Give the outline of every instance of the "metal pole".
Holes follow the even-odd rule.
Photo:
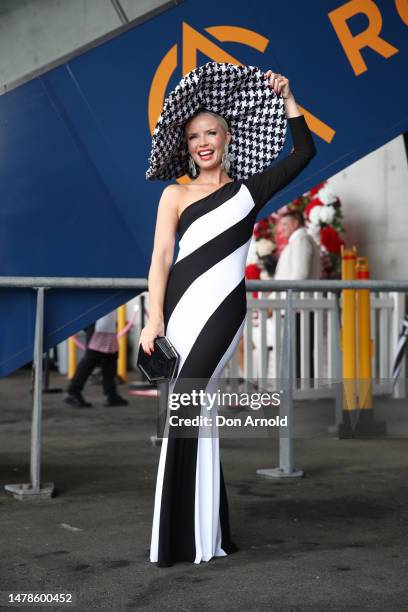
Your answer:
[[[50,351],[48,350],[44,356],[44,366],[43,389],[43,394],[60,393],[63,391],[62,388],[52,388],[49,386],[50,378]]]
[[[41,486],[40,479],[41,457],[41,429],[42,407],[43,365],[43,343],[44,321],[44,295],[45,289],[41,287],[36,289],[37,293],[36,308],[35,336],[34,343],[34,381],[33,404],[31,435],[30,484],[5,485],[5,490],[18,499],[29,498],[52,497],[54,486],[51,482]]]
[[[335,374],[335,421],[334,428],[329,428],[329,432],[335,431],[337,434],[343,420],[343,396],[342,373],[342,362],[341,355],[336,351],[336,363],[333,369]],[[335,304],[332,321],[333,327],[333,335],[332,340],[335,345],[336,346],[340,347],[341,340],[340,335],[340,321],[341,317],[340,304],[340,299],[338,294],[335,294]]]
[[[259,291],[265,291],[270,292],[291,290],[300,291],[340,291],[344,289],[368,289],[372,291],[408,292],[408,281],[387,281],[379,280],[359,281],[325,280],[286,281],[282,280],[245,280],[246,292]],[[121,289],[127,289],[147,291],[148,287],[147,278],[112,278],[80,277],[32,277],[10,276],[0,276],[0,287],[27,288],[39,287],[52,288],[88,289],[92,288]]]
[[[286,436],[281,435],[283,430],[279,429],[279,464],[283,472],[290,474],[293,470],[293,454],[292,441],[293,419],[292,415],[293,409],[293,392],[292,388],[293,382],[292,336],[293,330],[292,290],[288,290],[287,294],[282,353],[279,376],[283,393],[283,401],[281,401],[279,414],[282,419],[286,417],[287,421]],[[287,378],[287,382],[285,386],[285,372]]]
[[[44,305],[44,287],[37,289],[37,301],[34,348],[34,385],[32,422],[31,435],[31,465],[30,470],[33,493],[39,494],[40,489],[40,465],[41,443],[41,427],[42,405],[43,355],[43,327]]]
[[[286,422],[286,426],[279,428],[279,467],[272,469],[259,469],[255,472],[261,476],[268,478],[285,478],[302,477],[304,472],[293,467],[293,386],[294,382],[293,359],[294,317],[292,288],[287,291],[283,339],[280,368],[281,400],[279,414],[280,421]]]
[[[149,389],[155,386],[151,383],[150,383],[147,377],[143,372],[139,372],[140,380],[130,383],[129,386],[130,390],[136,392],[139,390]],[[145,326],[145,307],[146,297],[143,293],[138,296],[139,304],[139,326],[140,332]],[[158,394],[160,398],[160,390],[157,385]],[[151,439],[156,439],[156,436],[152,436]]]

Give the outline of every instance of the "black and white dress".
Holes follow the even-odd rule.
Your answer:
[[[176,379],[172,381],[168,392],[175,393],[183,389],[183,379],[201,379],[207,394],[216,391],[220,375],[236,349],[245,323],[246,311],[245,267],[254,224],[258,213],[274,194],[298,175],[316,153],[314,142],[303,115],[288,119],[293,143],[293,152],[261,173],[228,183],[184,209],[179,220],[179,250],[177,258],[170,270],[164,302],[165,333],[181,356]],[[219,440],[215,426],[212,435],[202,435],[198,428],[195,437],[177,437],[168,421],[162,444],[157,477],[150,552],[150,560],[165,568],[180,560],[199,563],[217,556],[225,556],[237,549],[230,537],[228,504],[219,453]],[[215,424],[216,406],[211,412]]]

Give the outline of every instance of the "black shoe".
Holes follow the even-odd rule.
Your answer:
[[[107,396],[107,398],[104,404],[104,406],[124,406],[129,404],[129,402],[118,394],[114,394],[116,395],[111,395]]]
[[[67,392],[66,391],[65,397],[64,395],[63,401],[67,404],[78,407],[91,407],[92,403],[89,402],[85,400],[85,399],[80,392],[73,393]]]

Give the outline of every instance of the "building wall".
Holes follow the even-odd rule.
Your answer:
[[[329,181],[333,190],[341,199],[344,212],[346,233],[345,235],[347,246],[356,246],[359,255],[369,257],[372,278],[404,280],[408,279],[408,165],[402,136],[399,136],[334,176]]]
[[[373,278],[406,279],[408,275],[408,200],[407,196],[408,174],[407,162],[402,137],[398,137],[331,178],[330,183],[342,201],[345,215],[346,239],[349,246],[355,244],[360,254],[369,256]],[[6,89],[7,85],[108,33],[123,25],[111,0],[0,0],[0,93]],[[162,0],[119,0],[128,19],[132,20],[167,3]]]

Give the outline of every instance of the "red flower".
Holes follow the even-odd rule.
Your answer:
[[[260,269],[257,265],[253,263],[251,264],[246,265],[245,271],[245,275],[246,279],[251,280],[255,280],[260,279]],[[258,292],[256,291],[251,293],[253,294],[251,295],[255,298],[259,297],[258,296]]]
[[[319,183],[318,184],[310,189],[309,193],[312,195],[316,194],[322,187],[324,187],[327,182],[328,181],[324,181]]]
[[[260,279],[260,269],[257,264],[253,263],[246,265],[245,272],[245,278],[253,280]]]
[[[271,229],[270,224],[267,218],[264,218],[255,224],[254,228],[254,232],[253,232],[256,239],[261,238],[269,238],[271,234]]]
[[[320,235],[321,237],[321,244],[325,247],[328,252],[333,254],[340,255],[341,251],[341,245],[344,244],[337,231],[331,226],[327,226],[322,227]]]
[[[313,198],[306,207],[304,211],[304,216],[308,219],[309,219],[311,210],[316,206],[323,206],[323,205],[319,198]]]

